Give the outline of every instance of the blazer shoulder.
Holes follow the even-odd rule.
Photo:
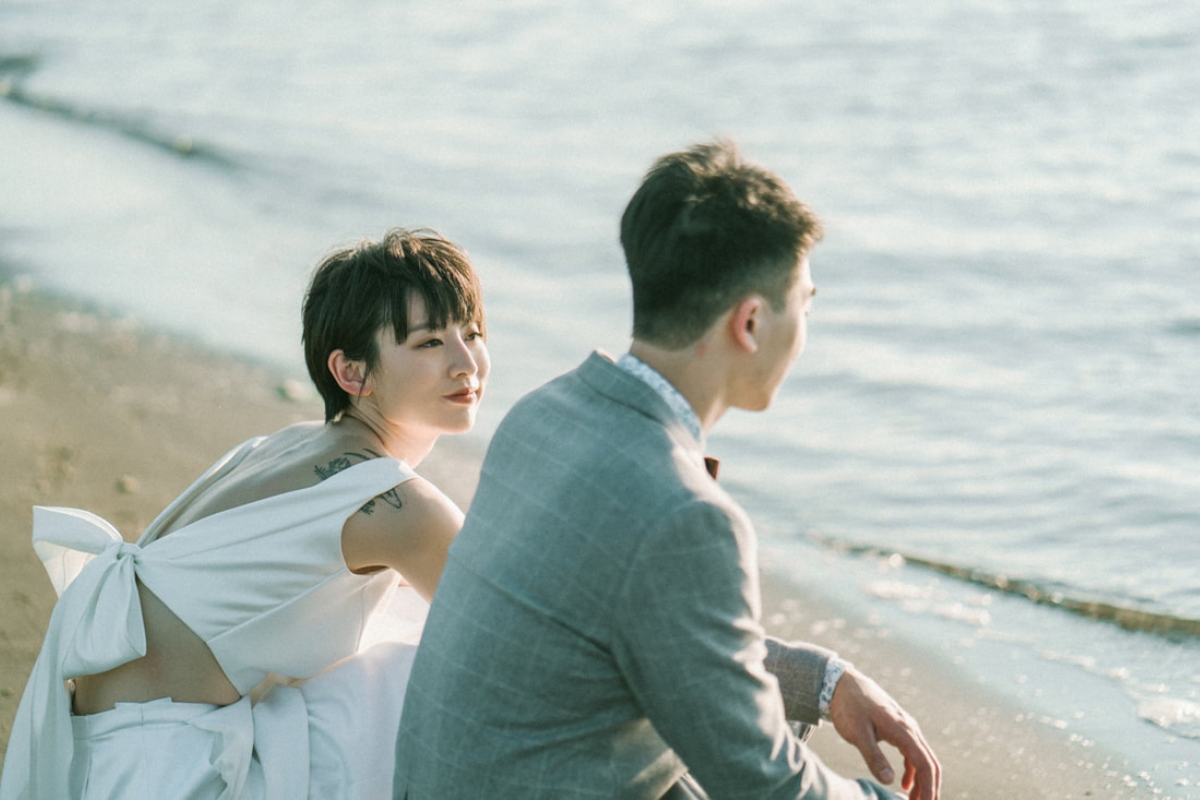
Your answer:
[[[753,535],[753,525],[748,515],[739,504],[722,491],[698,492],[684,486],[681,491],[674,492],[670,506],[662,509],[658,517],[659,523],[654,527],[660,531],[660,535],[693,540],[698,544],[710,541],[715,537],[728,536],[732,542],[739,542]]]

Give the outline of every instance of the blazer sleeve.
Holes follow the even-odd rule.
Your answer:
[[[619,630],[614,633],[613,654],[634,696],[659,735],[678,754],[711,798],[825,798],[835,800],[896,797],[893,793],[866,780],[852,781],[829,770],[788,728],[778,684],[764,667],[767,649],[759,618],[760,605],[754,533],[741,510],[694,498],[664,518],[661,524],[644,536],[617,595]]]
[[[831,651],[812,644],[801,642],[786,642],[767,635],[765,642],[767,653],[765,660],[766,668],[779,684],[787,719],[817,726],[821,722],[820,705],[820,695],[828,663],[836,654]]]

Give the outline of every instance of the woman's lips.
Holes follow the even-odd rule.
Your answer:
[[[446,399],[456,403],[467,405],[477,402],[479,395],[479,389],[465,388],[451,394],[446,395]]]

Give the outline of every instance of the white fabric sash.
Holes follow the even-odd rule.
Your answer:
[[[68,768],[73,750],[70,697],[63,683],[66,678],[103,672],[146,654],[145,631],[135,577],[135,560],[141,548],[125,542],[113,526],[89,512],[68,508],[34,507],[34,545],[60,597],[54,609],[44,643],[15,718],[5,762],[4,779],[0,784],[0,799],[69,797]]]
[[[145,629],[136,581],[136,566],[142,548],[123,540],[112,524],[89,512],[70,508],[34,507],[33,545],[59,595],[42,648],[15,718],[0,784],[0,800],[60,799],[70,797],[69,768],[74,751],[70,696],[63,683],[67,678],[104,672],[146,654]],[[224,722],[212,731],[218,744],[211,754],[211,765],[227,783],[226,797],[239,797],[253,756],[254,726],[250,721],[249,699],[244,697],[246,724],[230,726]],[[297,732],[307,738],[306,716],[299,692],[281,691],[256,717],[270,720],[293,735],[277,737],[283,749],[307,754],[307,741],[295,741]],[[306,789],[306,778],[284,774],[277,768],[268,785],[278,789],[292,783],[287,792]],[[278,768],[287,759],[271,759]],[[203,728],[208,720],[200,719],[194,724]]]

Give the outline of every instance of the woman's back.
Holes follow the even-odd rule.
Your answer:
[[[338,458],[349,459],[349,453],[358,453],[355,462],[377,457],[378,453],[369,451],[361,436],[356,437],[341,424],[325,425],[314,421],[290,426],[260,440],[255,446],[236,466],[217,481],[190,497],[168,517],[160,517],[146,534],[153,540],[160,539],[205,517],[276,495],[314,485],[329,475],[318,472],[317,468]]]
[[[292,426],[260,441],[230,470],[186,499],[169,516],[161,517],[140,543],[146,546],[210,516],[315,485],[334,473],[376,456],[357,429],[308,423]],[[226,705],[237,701],[242,695],[225,674],[206,642],[139,580],[138,587],[146,635],[146,655],[102,673],[75,678],[74,713],[87,715],[109,710],[118,702],[146,702],[167,696],[179,702]],[[219,592],[219,576],[214,576],[214,591]]]

